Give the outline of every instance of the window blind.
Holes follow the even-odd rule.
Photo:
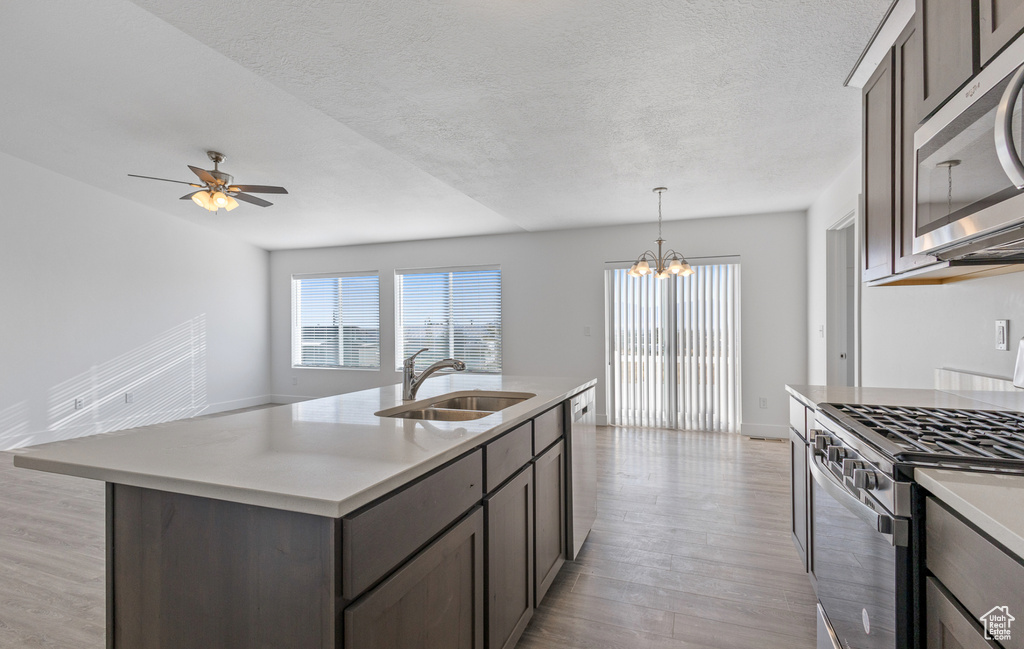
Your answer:
[[[694,275],[659,280],[650,275],[637,278],[629,277],[625,269],[608,270],[612,311],[609,331],[610,337],[613,424],[737,432],[740,428],[740,264],[694,266]]]
[[[396,271],[396,365],[399,370],[403,359],[423,348],[430,348],[417,358],[417,366],[422,367],[445,358],[454,358],[464,361],[469,372],[484,373],[500,373],[502,356],[501,269],[479,269],[475,270]]]
[[[349,368],[380,369],[379,277],[375,275],[347,275],[293,277],[292,365],[298,367]]]

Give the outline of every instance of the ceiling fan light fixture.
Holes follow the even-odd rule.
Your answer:
[[[217,191],[212,193],[211,198],[212,203],[216,206],[217,209],[226,208],[229,203],[229,198],[226,194],[221,191]]]
[[[213,203],[210,192],[206,191],[197,191],[192,196],[192,200],[198,205],[209,211],[216,211],[216,208]]]
[[[227,202],[224,208],[226,211],[230,211],[234,209],[240,205],[235,198],[229,195],[227,197]]]

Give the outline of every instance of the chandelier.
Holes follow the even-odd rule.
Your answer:
[[[631,267],[628,272],[628,276],[641,277],[653,273],[656,278],[664,279],[674,275],[686,276],[695,273],[691,267],[682,255],[671,249],[663,253],[662,250],[664,242],[662,235],[662,194],[668,189],[664,187],[657,187],[652,190],[658,194],[658,237],[656,241],[658,248],[657,256],[650,250],[644,252]]]

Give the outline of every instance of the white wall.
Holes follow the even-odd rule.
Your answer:
[[[3,306],[0,330],[0,450],[266,402],[269,388],[268,253],[1,153],[0,175],[4,180],[0,195],[0,302]],[[134,403],[125,403],[125,391],[133,392]],[[75,398],[83,398],[83,408],[75,410]]]
[[[597,377],[600,381],[598,411],[605,415],[604,262],[631,258],[652,246],[657,230],[654,224],[307,250],[271,252],[271,339],[272,387],[276,400],[288,401],[396,383],[402,379],[395,370],[393,273],[396,268],[426,268],[439,266],[501,264],[503,279],[503,373],[514,375]],[[742,262],[742,381],[744,434],[785,436],[788,409],[782,385],[805,381],[806,359],[806,218],[803,212],[669,222],[663,230],[668,244],[689,256],[740,255]],[[292,369],[290,354],[290,277],[294,273],[378,270],[381,278],[382,371]],[[769,409],[758,409],[758,397],[768,397]],[[592,336],[584,336],[584,327],[591,327]]]
[[[808,335],[807,346],[808,368],[807,375],[809,384],[822,385],[826,384],[826,337],[822,335],[827,321],[826,231],[856,208],[861,185],[860,160],[858,155],[823,192],[808,210],[808,228],[806,258],[807,262],[807,325]]]
[[[863,287],[861,301],[861,385],[875,387],[933,388],[934,369],[942,367],[1011,378],[1016,355],[1016,341],[1024,336],[1024,272],[1002,276],[931,286]],[[825,323],[826,309],[825,276],[825,230],[856,206],[861,185],[861,162],[859,157],[839,176],[808,211],[808,323],[811,334],[808,339],[808,377],[811,384],[824,384],[826,379],[825,340],[817,335],[818,327]],[[995,319],[1010,319],[1010,351],[995,351]]]

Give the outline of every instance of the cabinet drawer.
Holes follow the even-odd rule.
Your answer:
[[[495,489],[529,462],[533,458],[532,443],[532,422],[527,422],[487,444],[484,448],[485,473],[486,485],[485,491],[489,493]]]
[[[926,649],[991,649],[998,646],[984,639],[983,631],[962,607],[957,604],[933,577],[928,577],[926,580],[925,595],[926,627]]]
[[[560,403],[559,405],[535,418],[534,423],[534,453],[540,453],[564,435],[564,406]]]
[[[342,519],[342,598],[352,600],[388,573],[482,499],[482,452],[478,450],[425,477],[363,511]]]
[[[1024,591],[1020,586],[1024,581],[1024,562],[1006,553],[957,517],[933,498],[928,498],[926,505],[926,565],[929,570],[967,610],[975,620],[998,606],[1007,606],[1011,613],[1024,610]],[[1012,638],[1001,643],[1007,649],[1024,648],[1024,634],[1013,633]]]
[[[457,525],[427,547],[382,583],[344,611],[344,646],[362,649],[388,649],[406,647],[434,649],[484,649],[483,513],[481,508],[477,508]]]
[[[790,425],[798,434],[802,440],[807,441],[807,408],[797,399],[790,397]]]

